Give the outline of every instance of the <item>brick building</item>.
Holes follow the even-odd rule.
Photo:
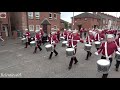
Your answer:
[[[86,12],[84,13],[74,16],[74,26],[73,24],[74,29],[78,29],[79,30],[81,28],[87,28],[85,29],[92,28],[97,28],[95,27],[100,28],[110,28],[108,29],[112,28],[110,29],[116,29],[116,25],[118,30],[120,27],[120,18],[117,18],[113,16],[99,12],[88,13]],[[73,16],[72,18],[72,24],[73,22]]]
[[[50,33],[51,30],[56,30],[60,29],[60,12],[11,12],[11,26],[12,30],[21,30],[23,33],[24,31],[27,27],[29,31],[33,32],[37,30],[40,30],[40,28],[43,28],[43,31],[46,33]]]
[[[10,12],[0,12],[0,33],[2,33],[3,38],[6,39],[6,37],[10,37],[12,35],[11,31],[11,27],[10,16]]]

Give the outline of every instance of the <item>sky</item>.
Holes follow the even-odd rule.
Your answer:
[[[73,17],[73,12],[61,12],[61,19],[62,19],[70,23],[71,23],[71,17]],[[120,12],[101,12],[107,14],[114,16],[118,15],[116,16],[119,17],[120,16]],[[74,16],[79,15],[77,14],[85,13],[83,12],[74,12]],[[88,12],[91,13],[93,12]]]

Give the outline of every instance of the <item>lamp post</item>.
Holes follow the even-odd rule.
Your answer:
[[[74,29],[74,11],[73,14],[73,19],[72,30]]]
[[[116,22],[115,27],[117,30],[117,16],[118,12],[116,12]]]

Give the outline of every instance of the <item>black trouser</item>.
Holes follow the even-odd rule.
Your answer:
[[[93,54],[89,51],[87,51],[86,61],[87,59],[88,61],[88,58]]]
[[[86,39],[86,32],[84,32],[84,36]]]
[[[57,37],[60,42],[60,35],[58,33]]]
[[[78,61],[76,57],[74,55],[73,58],[72,56],[69,64],[69,67],[73,67],[72,66],[74,60],[76,62],[74,63],[75,65]]]
[[[95,48],[98,50],[99,50],[99,48]]]
[[[103,74],[102,78],[107,78],[108,74],[108,73],[104,74]],[[109,69],[111,66],[112,62],[112,58],[109,58],[110,62],[110,66]],[[106,59],[106,57],[102,56],[101,55],[101,59]]]
[[[30,45],[31,40],[32,39],[28,38],[28,42],[25,43],[25,47],[26,49],[28,45]]]
[[[53,50],[50,54],[49,59],[51,59],[53,54],[53,52],[54,52],[56,57],[58,53],[54,48],[54,51]]]
[[[116,60],[116,67],[118,70],[120,63],[120,61]]]
[[[35,52],[36,54],[37,49],[38,47],[41,52],[42,48],[39,46],[41,45],[41,41],[37,41],[37,46],[35,46],[34,54]]]

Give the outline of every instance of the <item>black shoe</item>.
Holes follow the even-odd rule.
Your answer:
[[[73,66],[69,66],[68,69],[70,70],[72,67]]]
[[[118,71],[118,68],[116,68],[116,71]]]
[[[37,53],[35,52],[34,50],[33,54]]]
[[[59,53],[55,54],[55,56],[59,55],[57,54]]]
[[[42,49],[39,50],[42,51]]]
[[[84,59],[87,60],[88,60],[88,58]]]
[[[77,64],[79,62],[77,61],[73,64]]]
[[[93,53],[90,53],[90,57],[92,54]]]

